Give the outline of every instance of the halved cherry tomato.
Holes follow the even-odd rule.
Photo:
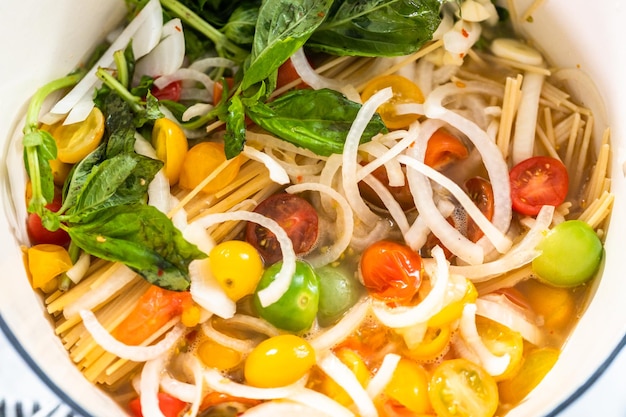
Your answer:
[[[306,254],[313,248],[318,238],[318,214],[311,204],[300,196],[287,193],[280,193],[268,197],[257,206],[254,211],[275,220],[286,232],[293,244],[294,251],[298,255]],[[280,246],[274,234],[267,229],[255,223],[250,222],[247,226],[245,235],[246,241],[253,245],[262,256],[266,264],[272,264],[283,258]]]
[[[404,186],[390,186],[387,172],[384,166],[381,166],[373,171],[372,175],[384,185],[389,191],[397,202],[399,203],[403,210],[407,211],[415,208],[414,199],[409,187],[408,181],[405,180]],[[361,194],[365,200],[377,207],[382,208],[386,208],[377,193],[362,180],[358,185]]]
[[[70,240],[69,234],[64,230],[60,228],[55,231],[50,231],[43,226],[41,218],[37,213],[29,213],[27,220],[27,232],[32,244],[52,244],[62,246],[66,246],[69,244]],[[53,212],[57,212],[62,206],[62,198],[60,193],[55,193],[54,200],[45,206],[47,209]]]
[[[465,359],[453,359],[444,361],[434,370],[429,387],[429,395],[433,409],[439,417],[492,417],[497,410],[499,398],[497,385],[493,378],[481,367]]]
[[[429,361],[434,360],[443,354],[444,354],[450,342],[452,333],[449,325],[445,325],[441,327],[428,327],[423,339],[418,345],[407,350],[407,356],[418,361]]]
[[[73,265],[67,250],[62,246],[50,244],[39,244],[31,247],[27,250],[28,266],[32,279],[32,284],[33,288],[40,288],[47,292],[48,284],[59,275],[69,270]]]
[[[551,331],[566,328],[567,324],[576,320],[576,305],[573,293],[571,289],[567,288],[554,287],[532,279],[521,284],[521,288],[527,296],[528,302],[536,314],[542,318],[545,328]]]
[[[488,220],[492,220],[494,213],[494,194],[490,182],[480,177],[473,177],[465,182],[465,187],[467,190],[469,196]],[[478,241],[484,234],[482,230],[478,227],[471,217],[468,216],[467,223],[467,230],[466,237],[473,242]]]
[[[415,413],[427,413],[432,411],[428,394],[428,388],[430,376],[424,367],[418,363],[410,359],[402,358],[399,362],[395,370],[391,379],[385,388],[384,393],[400,405]]]
[[[515,405],[527,396],[539,383],[552,368],[556,362],[559,356],[559,350],[552,348],[540,348],[527,353],[524,358],[521,367],[515,376],[499,383],[499,392],[500,398],[503,404]]]
[[[202,412],[212,407],[222,404],[235,403],[250,406],[258,405],[263,401],[241,397],[237,397],[215,391],[209,393],[204,397],[202,402],[199,408],[199,411]]]
[[[191,147],[185,156],[179,178],[179,185],[185,189],[191,190],[198,186],[222,164],[226,161],[224,146],[222,143],[210,142],[202,142]],[[232,182],[239,172],[242,161],[241,156],[239,155],[230,161],[229,165],[220,172],[207,184],[201,190],[208,194],[213,194],[220,190]]]
[[[181,97],[182,85],[182,81],[175,81],[168,84],[162,88],[158,88],[153,86],[151,90],[151,94],[159,100],[168,100],[178,102]]]
[[[366,86],[362,94],[362,100],[365,101],[375,94],[375,93],[388,87],[392,87],[393,96],[390,100],[378,108],[379,113],[386,126],[391,129],[399,129],[406,128],[421,116],[417,114],[397,114],[395,107],[398,104],[411,103],[424,103],[424,97],[420,88],[414,83],[407,78],[399,75],[388,75],[378,77],[371,80]]]
[[[206,366],[217,369],[221,371],[226,371],[231,369],[238,365],[243,359],[241,352],[220,344],[211,339],[207,339],[198,346],[197,354],[200,359]]]
[[[467,148],[461,140],[446,131],[442,129],[438,129],[430,138],[428,142],[424,160],[425,164],[435,169],[440,170],[444,168],[452,162],[465,159],[469,156],[469,152]]]
[[[366,387],[371,378],[371,374],[362,357],[355,351],[346,347],[341,347],[335,351],[335,354],[341,362],[349,368],[356,377],[362,387]],[[347,407],[353,403],[353,400],[342,387],[326,375],[322,375],[318,390],[334,400]]]
[[[280,88],[293,82],[301,78],[300,77],[296,70],[290,58],[279,67],[278,72],[277,79],[277,83],[276,87]],[[301,82],[294,88],[307,88],[309,87],[306,83]]]
[[[448,325],[456,320],[461,318],[464,307],[466,304],[475,302],[478,297],[478,291],[472,282],[469,279],[461,278],[465,280],[465,291],[462,296],[449,303],[445,306],[437,313],[429,319],[428,323],[429,327],[433,327],[436,328]]]
[[[523,352],[523,339],[520,333],[514,331],[507,327],[489,319],[477,315],[476,320],[477,331],[483,342],[490,352],[497,356],[509,355],[509,364],[503,373],[494,377],[497,382],[509,378],[517,372],[521,364]]]
[[[225,77],[224,79],[218,80],[214,83],[213,92],[213,104],[215,105],[219,104],[222,99],[224,88],[224,81],[230,90],[234,85],[234,79],[231,77]]]
[[[140,297],[135,307],[129,315],[117,326],[113,332],[113,336],[120,341],[126,344],[133,345],[138,345],[149,337],[173,318],[182,315],[185,308],[189,308],[193,306],[190,292],[179,292],[166,290],[154,285],[153,285]]]
[[[76,123],[55,125],[51,133],[55,140],[57,147],[57,157],[61,162],[73,164],[79,162],[99,145],[103,136],[105,125],[104,116],[98,108],[94,107],[85,120]]]
[[[156,395],[158,395],[159,408],[165,417],[179,417],[184,409],[185,410],[188,404],[166,393],[160,392]],[[143,417],[141,409],[140,398],[138,397],[130,401],[129,408],[135,417]]]
[[[510,172],[511,195],[513,210],[525,215],[537,215],[543,205],[557,206],[564,202],[568,192],[569,180],[567,169],[563,163],[557,159],[545,156],[536,156],[525,160],[514,166]]]
[[[413,299],[421,286],[423,265],[421,256],[406,245],[391,241],[383,240],[371,245],[362,253],[360,263],[360,271],[363,284],[372,296],[388,303],[409,304]]]
[[[155,149],[158,159],[164,162],[164,172],[171,186],[178,182],[183,163],[188,150],[188,142],[184,131],[173,121],[164,117],[155,121],[152,133],[152,144]]]

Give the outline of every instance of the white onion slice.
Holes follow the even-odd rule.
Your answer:
[[[358,409],[360,417],[377,417],[378,414],[372,400],[364,389],[360,384],[354,373],[333,354],[329,353],[318,361],[318,366],[332,379],[345,390],[348,395],[353,399],[354,403]]]
[[[350,410],[322,393],[306,388],[302,388],[290,396],[289,400],[305,405],[320,412],[332,417],[352,417],[355,415]]]
[[[275,160],[267,154],[247,145],[244,145],[243,154],[249,158],[257,161],[265,165],[269,172],[270,179],[275,182],[279,184],[286,184],[290,182],[289,176],[282,166]]]
[[[495,376],[501,375],[507,368],[510,362],[510,356],[507,352],[501,356],[496,356],[486,347],[477,331],[475,319],[476,311],[476,304],[470,303],[464,306],[460,324],[460,333],[467,345],[480,359],[481,365],[490,375]]]
[[[78,259],[74,265],[66,272],[66,274],[74,284],[78,284],[86,274],[90,266],[91,262],[91,256],[86,252],[82,251]]]
[[[170,74],[159,77],[155,79],[154,84],[157,88],[163,88],[173,82],[178,81],[193,80],[201,83],[210,94],[212,99],[212,90],[215,82],[206,74],[199,71],[187,68],[179,68],[179,69]]]
[[[320,267],[328,264],[338,259],[341,255],[348,247],[353,233],[354,225],[353,213],[346,199],[339,193],[331,187],[317,183],[301,183],[288,187],[285,191],[289,193],[296,193],[309,190],[319,192],[328,196],[337,202],[340,208],[341,226],[343,227],[338,227],[338,237],[330,247],[324,252],[317,255],[308,257],[307,260],[313,267]]]
[[[343,88],[342,83],[336,80],[319,75],[310,65],[304,52],[303,48],[299,48],[290,58],[294,68],[304,83],[308,84],[311,87],[316,90],[327,88],[339,91]]]
[[[477,309],[476,314],[488,318],[505,326],[512,330],[520,333],[524,339],[537,346],[541,346],[543,339],[542,333],[536,324],[532,323],[529,319],[506,299],[503,294],[502,298],[494,300],[484,296],[476,300],[476,305]]]
[[[168,75],[176,71],[182,66],[185,55],[185,44],[184,40],[183,27],[180,19],[174,18],[165,23],[162,30],[160,42],[146,55],[142,58],[138,60],[135,69],[135,77],[139,80],[143,74],[152,77]]]
[[[512,145],[512,161],[514,165],[533,156],[534,152],[535,137],[540,96],[545,76],[542,74],[530,72],[525,72],[521,89],[521,97],[517,113]]]
[[[166,176],[163,168],[159,170],[150,183],[148,187],[148,204],[153,206],[162,212],[167,213],[170,208],[172,196],[169,181]],[[134,149],[139,154],[154,159],[158,159],[154,148],[142,135],[137,132],[136,131]]]
[[[310,345],[314,348],[316,352],[323,352],[331,348],[347,338],[351,334],[356,330],[367,316],[370,305],[365,298],[356,304],[343,316],[339,322],[318,334],[313,339],[309,340]]]
[[[380,105],[383,104],[391,98],[393,94],[391,88],[387,88],[377,92],[365,102],[359,111],[349,131],[345,141],[343,153],[342,176],[343,186],[346,198],[352,207],[357,217],[366,224],[373,225],[379,220],[378,216],[372,212],[363,200],[359,192],[357,177],[358,161],[357,163],[358,155],[357,155],[360,139],[367,125]]]
[[[259,291],[257,294],[263,307],[273,304],[282,297],[289,287],[296,268],[296,257],[291,240],[285,231],[277,222],[272,219],[254,212],[240,211],[233,212],[210,214],[197,219],[193,224],[198,224],[206,229],[214,224],[229,221],[248,221],[256,223],[266,228],[273,233],[276,237],[281,249],[283,257],[283,263],[274,280],[269,286]]]
[[[249,353],[253,349],[254,345],[252,341],[248,340],[238,339],[227,335],[218,331],[214,328],[209,320],[205,321],[207,322],[202,323],[201,328],[204,334],[211,339],[221,345],[242,353]]]
[[[190,120],[195,117],[203,116],[214,108],[213,104],[199,102],[192,105],[185,110],[181,118],[184,123]]]
[[[195,387],[194,393],[189,410],[185,413],[185,417],[196,417],[203,400],[203,391],[204,385],[203,366],[200,360],[197,357],[193,356],[186,361],[185,365],[189,368],[189,372],[193,375],[194,385],[195,383],[194,389]]]
[[[437,246],[431,251],[436,261],[436,272],[431,278],[436,280],[434,286],[428,294],[417,306],[407,307],[402,306],[391,308],[385,303],[381,301],[373,301],[372,305],[374,313],[379,320],[388,327],[395,328],[405,328],[416,324],[425,322],[442,308],[449,280],[449,276],[448,263],[442,249]]]
[[[191,384],[183,382],[172,377],[169,373],[165,373],[162,377],[160,382],[160,386],[163,391],[181,400],[182,401],[190,403],[194,401],[195,396],[197,387],[195,384]]]
[[[226,377],[221,373],[214,369],[206,369],[204,372],[204,379],[208,387],[212,389],[232,396],[250,399],[265,400],[288,398],[295,392],[302,388],[306,381],[306,377],[292,384],[286,386],[274,388],[259,388],[238,383]]]
[[[185,329],[183,325],[178,325],[168,332],[164,338],[156,344],[149,346],[137,346],[124,344],[113,337],[100,323],[92,311],[88,310],[80,310],[80,315],[86,328],[98,344],[105,350],[121,358],[137,362],[145,362],[156,358],[169,351],[179,340],[185,334]]]
[[[317,409],[304,404],[290,401],[273,401],[269,402],[266,402],[251,408],[242,414],[240,414],[240,417],[271,417],[286,416],[309,417],[336,417],[321,412]]]
[[[385,388],[391,380],[401,358],[399,355],[390,353],[390,354],[385,355],[383,361],[375,375],[371,379],[366,389],[367,394],[373,399],[379,395]]]
[[[245,330],[253,331],[258,333],[263,334],[269,337],[273,337],[278,335],[282,332],[264,320],[260,318],[255,317],[244,314],[235,314],[232,318],[228,319],[227,323],[237,326],[238,325],[247,329]]]
[[[147,362],[143,367],[141,374],[140,384],[140,402],[142,415],[146,417],[165,417],[160,410],[158,396],[161,375],[165,368],[166,363],[169,358],[168,353],[164,353],[156,358]]]
[[[134,279],[137,275],[134,271],[122,264],[117,264],[111,267],[115,269],[103,284],[99,285],[98,287],[87,292],[81,297],[65,306],[63,313],[65,318],[69,319],[75,316],[82,310],[90,310],[107,300],[119,291]]]

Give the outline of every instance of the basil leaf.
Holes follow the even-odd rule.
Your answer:
[[[53,174],[49,162],[57,158],[57,149],[55,140],[49,132],[42,130],[36,130],[25,134],[23,139],[24,151],[24,164],[30,178],[38,177],[40,183],[42,196],[46,202],[52,201],[54,197],[54,187]],[[33,207],[29,207],[29,212],[40,212],[34,206],[45,203],[32,201],[31,203]],[[36,166],[38,172],[35,176],[30,170]],[[33,161],[33,166],[28,162],[29,154]]]
[[[65,195],[62,208],[58,212],[64,212],[71,207],[75,206],[76,202],[80,195],[82,189],[95,166],[101,162],[105,157],[107,147],[106,143],[101,143],[96,149],[89,154],[81,161],[73,167],[64,186],[63,194]]]
[[[117,94],[112,92],[106,97],[104,105],[103,112],[106,116],[105,122],[108,135],[106,153],[106,157],[109,158],[122,153],[134,153],[135,131],[133,113],[129,105]]]
[[[258,2],[254,1],[255,2],[245,2],[237,7],[230,16],[227,23],[221,28],[221,32],[229,39],[239,45],[251,45],[253,42],[256,24],[259,13],[259,9]]]
[[[319,155],[328,156],[333,153],[342,153],[347,134],[362,105],[349,100],[334,90],[326,89],[314,90],[304,89],[290,91],[272,102],[266,103],[258,103],[247,108],[247,114],[255,123],[284,140],[312,151]],[[375,135],[386,130],[385,126],[380,117],[377,113],[368,124],[361,138],[361,143],[369,141]]]
[[[363,0],[361,1],[343,1],[331,13],[315,32],[307,42],[307,46],[322,51],[337,55],[378,56],[392,56],[405,55],[415,52],[427,41],[431,39],[440,22],[439,14],[442,0]]]
[[[207,257],[196,246],[185,241],[180,232],[164,214],[154,207],[142,204],[112,206],[95,212],[81,224],[72,224],[67,229],[73,243],[94,256],[111,261],[122,262],[145,278],[148,282],[169,290],[182,291],[189,289],[188,267],[191,261]]]
[[[225,146],[225,154],[228,160],[236,156],[242,151],[244,146],[246,133],[245,116],[245,108],[239,96],[233,96],[228,107],[228,113],[226,117],[226,127],[227,127],[224,140]]]
[[[245,70],[241,88],[245,90],[255,84],[267,78],[296,51],[300,48],[323,21],[332,4],[332,0],[276,0],[272,1],[264,1],[260,7],[249,65]]]

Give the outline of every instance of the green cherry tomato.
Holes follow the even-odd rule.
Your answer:
[[[349,276],[347,272],[340,268],[328,265],[315,270],[319,278],[319,289],[320,293],[319,308],[317,315],[318,321],[323,328],[331,325],[338,321],[357,301],[361,293],[362,287],[355,278]]]
[[[285,330],[293,332],[299,332],[310,328],[318,313],[319,295],[319,280],[313,268],[304,261],[296,261],[296,269],[288,290],[278,301],[265,307],[262,306],[258,295],[259,291],[269,286],[274,280],[282,265],[282,260],[266,269],[256,289],[253,301],[257,313],[264,319],[276,327]]]
[[[569,220],[555,226],[536,247],[543,252],[532,262],[533,270],[542,281],[557,287],[573,287],[584,283],[593,277],[599,266],[603,252],[602,243],[592,228],[585,222],[578,220]]]

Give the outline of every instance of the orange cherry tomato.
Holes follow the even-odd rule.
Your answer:
[[[412,103],[424,103],[424,96],[420,88],[414,83],[405,77],[398,75],[389,75],[375,78],[367,84],[362,94],[362,99],[364,102],[377,92],[391,86],[393,97],[387,102],[378,108],[379,113],[386,126],[391,129],[399,129],[406,128],[421,116],[417,114],[397,114],[395,107],[397,104]]]
[[[371,245],[362,253],[360,263],[360,270],[363,284],[372,296],[389,303],[409,304],[417,293],[421,285],[423,265],[421,256],[406,245],[386,240],[382,240]]]
[[[222,100],[223,93],[224,89],[224,81],[230,91],[234,85],[234,79],[231,77],[226,77],[222,80],[218,80],[214,83],[213,92],[213,104],[215,105],[219,104]]]
[[[290,58],[279,67],[277,76],[277,80],[276,89],[280,88],[292,83],[295,81],[300,79],[300,75],[299,75],[296,70]],[[305,82],[301,82],[294,87],[296,88],[310,88]]]
[[[188,404],[166,393],[159,392],[158,395],[159,408],[165,417],[179,417],[184,409],[185,410]],[[130,401],[129,407],[134,416],[135,417],[143,417],[141,409],[140,398],[138,397]]]
[[[543,205],[557,206],[564,202],[568,192],[569,180],[567,169],[563,163],[557,159],[545,156],[535,156],[521,162],[512,168],[510,172],[511,195],[513,210],[525,215],[537,215]]]
[[[425,164],[437,170],[441,170],[454,161],[466,159],[469,155],[469,151],[462,141],[457,138],[443,129],[439,129],[431,136],[428,142],[424,160]]]
[[[198,186],[222,164],[226,161],[226,158],[223,144],[214,142],[202,142],[191,147],[185,156],[179,178],[179,185],[185,189],[191,190]],[[242,163],[242,157],[239,155],[230,161],[229,165],[216,175],[213,179],[203,186],[202,191],[208,194],[213,194],[225,187],[233,181],[239,172],[240,167]]]

